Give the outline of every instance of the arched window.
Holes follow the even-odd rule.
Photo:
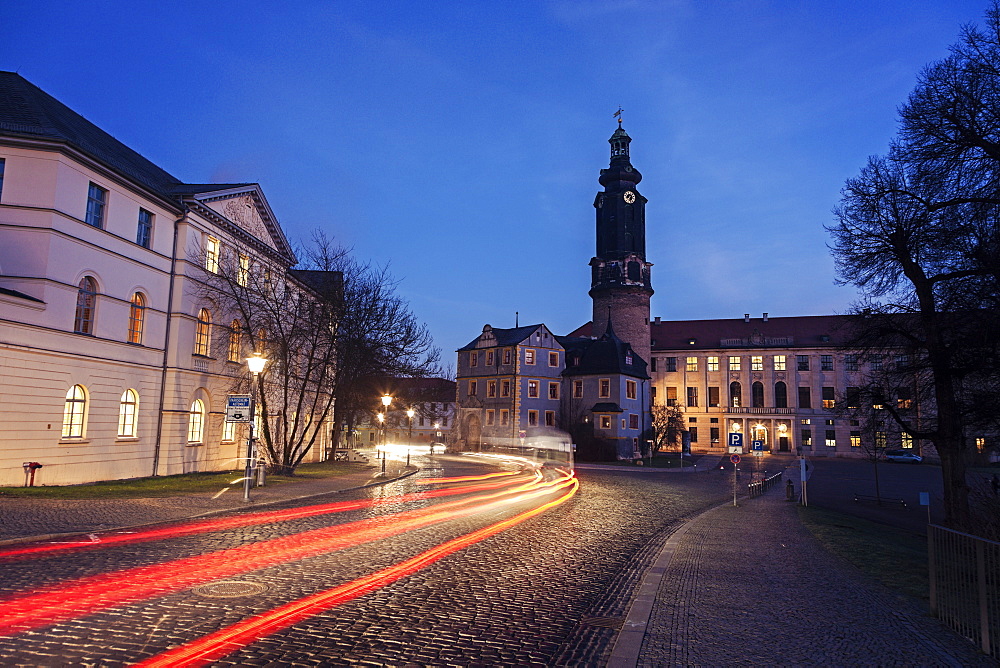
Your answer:
[[[733,381],[730,385],[729,394],[730,392],[730,407],[739,407],[742,405],[741,392],[741,384],[737,381]]]
[[[782,381],[778,381],[775,385],[774,389],[775,395],[775,407],[782,408],[787,408],[787,385]]]
[[[209,346],[211,322],[211,315],[209,311],[203,308],[199,311],[197,321],[194,354],[198,355],[209,356]]]
[[[229,337],[228,354],[228,360],[231,362],[241,362],[241,325],[238,320],[234,320],[231,325]]]
[[[764,397],[763,384],[756,380],[752,385],[751,392],[752,390],[752,407],[764,407]]]
[[[128,343],[135,344],[141,344],[142,342],[144,319],[144,314],[146,306],[146,301],[144,297],[141,293],[137,292],[133,296],[131,302],[129,320]]]
[[[126,389],[121,396],[120,400],[118,434],[118,437],[136,437],[138,395],[133,389]]]
[[[205,407],[204,402],[200,399],[195,399],[191,405],[189,414],[188,443],[199,443],[203,442],[205,418]]]
[[[64,418],[62,432],[62,438],[83,438],[84,432],[84,426],[87,404],[87,398],[86,389],[81,385],[73,385],[66,394],[64,409]]]
[[[84,334],[92,335],[94,328],[94,320],[96,303],[97,287],[95,280],[92,277],[86,276],[79,282],[76,310],[74,324],[74,332]]]

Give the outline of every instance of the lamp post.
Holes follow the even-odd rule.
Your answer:
[[[388,416],[388,411],[393,399],[392,396],[387,393],[381,397],[381,402],[384,408],[383,411],[386,417],[379,419],[382,423]],[[385,426],[383,426],[383,445],[385,445],[386,435]]]
[[[258,352],[254,352],[251,357],[246,358],[247,365],[252,376],[251,387],[250,420],[244,483],[244,502],[249,502],[252,477],[253,462],[255,458],[255,433],[257,388],[259,374],[263,371],[268,361]]]
[[[413,419],[415,412],[412,407],[406,410],[406,414],[408,418],[408,427],[407,450],[407,466],[409,466],[410,454],[410,449],[412,446],[412,427]]]

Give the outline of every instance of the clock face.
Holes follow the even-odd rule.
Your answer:
[[[635,199],[635,194],[631,191],[626,191],[623,196],[625,202],[629,204],[634,203]]]

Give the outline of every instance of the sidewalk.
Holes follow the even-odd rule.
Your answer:
[[[786,502],[783,485],[777,485],[760,498],[740,498],[738,508],[727,503],[702,514],[671,537],[645,578],[614,647],[609,666],[718,665],[751,664],[774,665],[891,665],[992,666],[996,663],[976,652],[976,647],[931,617],[918,603],[887,590],[844,561],[825,551],[797,518],[797,503]]]
[[[191,494],[159,498],[91,500],[76,502],[59,499],[22,498],[18,497],[0,498],[0,545],[48,539],[62,535],[87,533],[181,520],[234,510],[259,507],[290,500],[329,494],[392,481],[413,473],[417,468],[389,470],[383,477],[375,466],[366,470],[330,478],[285,482],[252,489],[250,503],[244,503],[242,482],[220,489],[221,494]],[[234,472],[234,479],[240,476]]]

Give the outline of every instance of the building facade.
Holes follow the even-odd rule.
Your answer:
[[[224,262],[238,263],[241,270],[274,272],[275,281],[284,280],[295,257],[258,184],[184,184],[15,73],[0,73],[0,486],[23,483],[23,462],[39,462],[35,484],[64,484],[200,471],[235,469],[245,448],[244,429],[223,420],[226,398],[245,371],[244,358],[251,352],[233,315],[221,311],[200,288],[206,275],[219,272]],[[321,457],[322,445],[309,458]]]

